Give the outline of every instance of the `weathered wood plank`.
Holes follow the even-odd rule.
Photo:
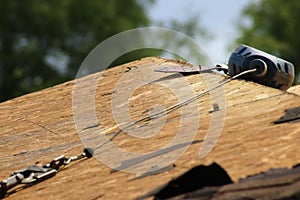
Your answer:
[[[144,194],[176,177],[194,166],[202,164],[219,163],[235,181],[243,177],[273,168],[288,167],[300,162],[300,157],[298,153],[300,141],[300,128],[299,123],[286,123],[275,125],[271,123],[282,116],[285,110],[294,107],[300,106],[300,97],[296,95],[242,80],[234,80],[224,87],[226,99],[225,105],[220,105],[220,111],[212,112],[212,103],[208,94],[195,102],[198,107],[187,107],[184,115],[179,111],[172,112],[165,118],[166,122],[162,121],[153,122],[148,131],[163,125],[160,132],[146,139],[136,138],[129,135],[122,134],[114,140],[114,144],[124,150],[141,154],[148,154],[159,149],[161,154],[150,157],[143,162],[150,162],[153,158],[167,159],[164,148],[175,136],[179,128],[183,128],[183,133],[189,136],[193,131],[194,124],[199,122],[194,140],[204,141],[212,114],[219,114],[226,106],[226,116],[221,135],[216,145],[210,153],[204,158],[199,158],[199,151],[204,142],[191,145],[183,155],[175,161],[176,167],[161,173],[132,181],[128,181],[139,175],[121,171],[114,173],[110,173],[111,169],[94,158],[77,163],[58,173],[55,177],[28,188],[19,191],[9,196],[8,199],[76,199],[80,197],[84,199],[133,199]],[[1,126],[0,141],[0,179],[6,178],[12,171],[20,169],[39,161],[45,163],[62,154],[69,156],[80,154],[84,147],[77,132],[73,117],[72,104],[72,96],[75,80],[63,84],[17,98],[0,104],[0,122]],[[79,131],[86,131],[91,137],[100,134],[97,128],[102,127],[102,134],[111,134],[119,128],[112,110],[112,104],[115,98],[123,97],[114,106],[121,110],[124,103],[129,102],[130,116],[135,120],[152,112],[152,106],[160,104],[166,107],[178,102],[178,98],[191,95],[190,91],[200,92],[207,89],[204,79],[219,80],[224,77],[213,73],[202,75],[197,74],[183,77],[177,74],[161,74],[152,70],[176,62],[158,58],[147,58],[98,73],[82,78],[88,83],[82,86],[88,96],[90,84],[97,83],[95,105],[98,124],[87,118],[85,126]],[[121,91],[130,89],[129,85],[134,82],[146,80],[147,84],[133,89],[132,94],[127,100]],[[88,113],[91,107],[81,107],[80,113]],[[112,161],[115,155],[107,152],[107,159]],[[175,88],[179,93],[176,97],[169,88]],[[178,144],[172,152],[179,151],[183,145]],[[137,132],[135,134],[147,134],[147,131]],[[91,140],[91,144],[97,144],[97,141]],[[140,169],[138,164],[134,169]],[[180,119],[185,120],[184,125]],[[101,75],[101,80],[96,82]]]

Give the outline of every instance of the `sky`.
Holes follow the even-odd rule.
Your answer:
[[[214,36],[212,40],[203,40],[194,38],[199,42],[202,47],[204,47],[214,64],[227,62],[230,55],[230,51],[228,51],[228,47],[238,36],[237,25],[243,8],[251,2],[250,0],[177,0],[156,0],[155,4],[148,9],[148,14],[153,21],[168,21],[173,20],[184,21],[193,15],[200,15],[199,25]]]

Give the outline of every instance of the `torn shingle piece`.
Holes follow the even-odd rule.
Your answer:
[[[285,115],[281,117],[277,120],[272,123],[277,124],[289,122],[299,122],[300,120],[300,106],[297,107],[293,108],[292,108],[285,110]]]

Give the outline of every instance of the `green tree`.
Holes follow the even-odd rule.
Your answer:
[[[241,35],[236,41],[236,43],[244,43],[258,48],[292,62],[295,66],[296,70],[295,84],[298,79],[298,83],[300,82],[299,78],[300,66],[300,19],[300,1],[296,0],[290,0],[286,1],[280,0],[261,0],[252,2],[243,10],[242,19],[239,28]]]
[[[87,1],[79,0],[28,0],[24,1],[16,0],[1,0],[0,13],[0,102],[29,92],[34,91],[74,78],[78,68],[85,57],[96,45],[110,36],[125,30],[141,26],[149,25],[150,23],[145,11],[145,5],[151,4],[154,0],[145,0],[141,1],[133,0],[122,1],[114,0],[109,1],[101,0],[91,0]]]
[[[127,53],[115,60],[112,64],[113,66],[124,63],[126,61],[132,61],[138,59],[142,57],[151,56],[158,56],[167,58],[172,59],[176,59],[188,61],[192,60],[184,60],[186,59],[174,53],[168,52],[164,49],[171,49],[176,52],[185,52],[189,57],[199,61],[199,62],[193,64],[201,64],[205,65],[209,61],[205,52],[199,52],[199,49],[193,49],[192,47],[188,47],[187,44],[186,38],[172,38],[168,35],[157,35],[156,39],[152,39],[151,44],[155,44],[164,48],[162,49],[140,49]],[[213,35],[204,29],[200,22],[200,15],[189,15],[188,18],[182,21],[178,21],[178,19],[165,20],[161,21],[152,21],[152,25],[155,27],[161,27],[170,29],[182,33],[195,40],[211,40],[213,37]],[[141,37],[141,39],[144,44],[148,43]]]

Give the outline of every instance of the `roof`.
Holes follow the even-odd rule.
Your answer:
[[[296,86],[292,86],[292,87],[288,89],[288,92],[293,93],[299,95],[300,95],[300,85],[294,85]]]
[[[220,93],[206,94],[192,103],[183,108],[174,111],[154,123],[147,129],[135,129],[135,134],[144,134],[142,138],[136,138],[122,133],[112,141],[120,149],[142,155],[143,159],[136,162],[126,163],[131,157],[120,163],[110,163],[116,166],[118,170],[113,171],[105,164],[116,157],[110,150],[111,146],[95,151],[96,157],[70,165],[52,178],[12,194],[7,199],[27,199],[31,198],[40,199],[74,199],[79,196],[85,199],[135,199],[164,184],[198,165],[207,165],[216,162],[224,168],[234,182],[244,177],[266,171],[271,168],[290,167],[300,162],[300,156],[298,152],[300,139],[300,127],[298,122],[293,122],[274,124],[273,122],[283,116],[286,110],[300,106],[299,85],[286,92],[243,80],[233,80],[224,86],[225,103],[220,99],[215,102]],[[130,117],[135,120],[154,112],[160,109],[159,104],[165,107],[178,103],[178,99],[186,99],[205,90],[225,77],[217,73],[197,74],[186,76],[154,72],[153,70],[163,65],[182,65],[180,61],[149,57],[84,77],[79,80],[81,91],[79,99],[84,101],[72,100],[72,94],[76,94],[76,81],[71,81],[37,92],[4,102],[0,104],[0,121],[1,125],[0,148],[0,179],[6,178],[11,172],[28,166],[36,162],[45,163],[62,154],[69,156],[80,154],[85,145],[96,145],[100,142],[89,138],[107,133],[109,137],[122,126],[124,110],[128,106]],[[175,166],[166,169],[157,174],[134,179],[142,174],[143,163],[154,164],[158,160],[162,162],[167,160],[170,152],[177,152],[184,148],[188,149],[174,162]],[[199,157],[199,151],[206,141],[213,145],[217,138],[207,136],[207,131],[210,126],[212,132],[217,132],[221,127],[221,133],[216,144],[210,152],[202,152],[203,157]],[[95,102],[95,113],[98,120],[96,124],[89,114],[93,112],[93,108],[86,106],[84,100],[89,101],[90,94],[94,95],[91,85],[96,85]],[[168,146],[179,131],[188,138],[183,137],[181,142]],[[97,160],[97,155],[104,155],[104,163]],[[225,118],[224,125],[217,124]],[[214,118],[216,125],[209,124]],[[74,117],[73,112],[78,114],[79,118]],[[194,142],[190,144],[191,140],[190,133]],[[131,92],[121,93],[126,90]],[[157,134],[150,131],[156,130]]]

